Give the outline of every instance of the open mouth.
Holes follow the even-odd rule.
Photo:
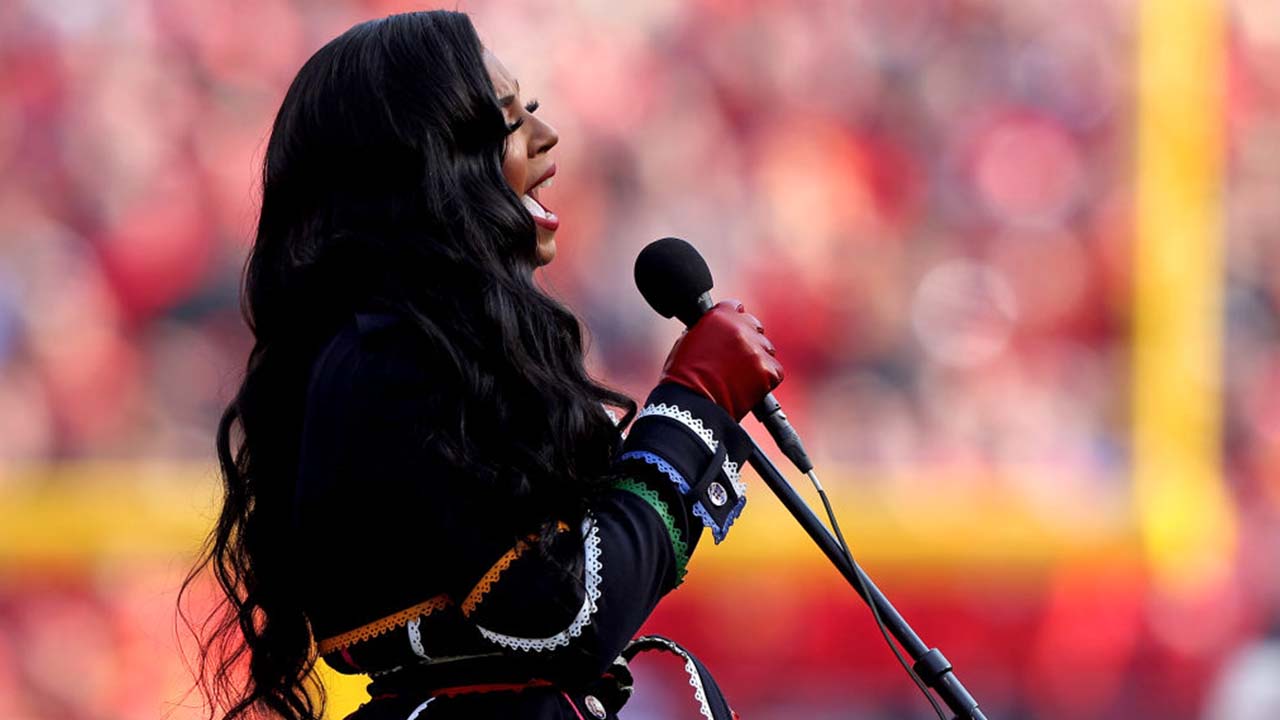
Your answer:
[[[550,187],[555,173],[555,165],[539,181],[521,197],[521,201],[534,219],[535,224],[548,230],[553,231],[558,228],[559,221],[557,216],[543,205],[538,196],[539,192],[542,188]]]

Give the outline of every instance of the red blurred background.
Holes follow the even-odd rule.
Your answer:
[[[655,316],[631,287],[631,262],[645,242],[669,234],[692,240],[710,261],[719,295],[740,297],[762,318],[789,372],[778,394],[816,458],[856,554],[928,643],[941,646],[992,718],[1280,718],[1280,131],[1280,6],[1272,0],[1193,1],[1220,24],[1204,28],[1160,20],[1177,2],[1109,0],[850,0],[795,3],[764,0],[471,2],[459,5],[560,132],[557,186],[543,196],[561,218],[558,258],[541,277],[589,326],[594,372],[637,397],[646,391],[679,328]],[[0,718],[197,718],[173,622],[174,589],[212,517],[214,424],[246,361],[249,338],[238,313],[238,276],[256,218],[258,174],[270,123],[293,73],[313,50],[355,22],[421,5],[375,0],[10,0],[0,4]],[[687,584],[665,601],[647,628],[679,637],[709,662],[743,718],[928,717],[928,708],[896,664],[864,608],[756,482],[750,508],[726,545],[700,551]],[[1143,219],[1183,205],[1142,200],[1196,180],[1145,170],[1142,140],[1181,118],[1210,132],[1157,150],[1187,161],[1212,196],[1200,243],[1152,232]],[[1208,318],[1200,341],[1211,371],[1188,391],[1152,379],[1141,348],[1188,306]],[[689,709],[674,668],[644,668],[628,718],[686,717]],[[1213,419],[1196,442],[1146,447],[1134,442],[1168,413]],[[1203,68],[1165,93],[1158,56],[1165,39],[1204,51]],[[1142,290],[1160,255],[1217,260],[1153,295]],[[1163,488],[1141,458],[1194,452],[1207,469]],[[1149,325],[1138,297],[1155,297],[1170,309]],[[1186,87],[1203,89],[1210,103],[1178,105]],[[1202,551],[1182,569],[1182,548]]]

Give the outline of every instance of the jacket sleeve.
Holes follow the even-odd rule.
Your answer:
[[[722,541],[745,504],[745,488],[738,471],[751,447],[746,434],[722,409],[695,393],[677,385],[663,385],[653,390],[619,453],[614,488],[593,503],[585,520],[576,529],[560,522],[551,553],[532,553],[527,540],[518,541],[487,569],[462,601],[462,610],[486,639],[512,653],[544,653],[562,680],[598,678],[638,630],[661,598],[680,583],[704,527],[710,529],[716,542]]]
[[[601,676],[667,592],[679,584],[704,527],[710,528],[716,542],[722,540],[746,501],[738,470],[751,446],[747,435],[722,409],[700,395],[677,385],[661,385],[650,395],[618,452],[610,487],[593,499],[581,520],[554,516],[530,519],[519,501],[499,496],[475,478],[459,476],[444,459],[433,438],[433,426],[459,421],[457,408],[431,388],[429,373],[391,352],[363,355],[351,391],[358,399],[351,420],[351,439],[366,478],[366,495],[378,497],[384,521],[408,532],[403,542],[420,545],[412,572],[431,573],[491,651],[535,660],[541,677],[560,682],[585,682]]]

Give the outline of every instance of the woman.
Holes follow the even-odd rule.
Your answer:
[[[340,672],[369,674],[371,699],[354,718],[612,718],[630,691],[622,655],[643,647],[669,647],[663,639],[627,645],[660,598],[679,583],[704,525],[721,541],[746,499],[737,473],[750,444],[736,422],[783,377],[759,323],[736,303],[722,303],[677,342],[645,409],[587,377],[578,320],[534,285],[533,270],[554,259],[557,218],[538,201],[538,190],[556,171],[550,153],[559,138],[461,13],[426,12],[394,16],[354,27],[319,50],[301,69],[282,103],[266,152],[261,217],[245,277],[245,311],[255,339],[242,386],[221,420],[217,440],[226,498],[202,564],[211,567],[227,598],[222,625],[203,642],[203,689],[229,719],[261,712],[293,720],[319,716],[318,695],[308,684],[317,655]],[[727,707],[709,677],[695,673],[702,713],[727,717]],[[605,406],[624,410],[618,426]],[[247,659],[248,683],[236,679]],[[624,443],[619,431],[636,418]]]

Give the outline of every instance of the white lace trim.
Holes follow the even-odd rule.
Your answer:
[[[739,464],[726,459],[723,465],[724,470],[738,494],[740,498],[745,498],[747,488],[745,484],[740,478],[741,473]]]
[[[416,720],[420,714],[435,698],[429,698],[418,706],[407,716],[406,720]]]
[[[407,632],[410,646],[415,655],[428,662],[432,659],[426,654],[422,641],[420,629],[420,623],[421,617],[410,620],[407,624]]]
[[[568,645],[572,638],[580,636],[596,611],[601,594],[600,588],[602,566],[599,533],[593,518],[589,514],[583,521],[585,593],[583,604],[572,622],[565,630],[547,638],[525,638],[497,633],[477,625],[477,629],[488,640],[504,647],[527,651],[545,651]]]
[[[704,425],[701,419],[695,416],[689,411],[683,410],[676,405],[668,405],[663,402],[656,405],[651,404],[644,407],[637,415],[637,420],[647,416],[662,416],[682,423],[701,438],[710,451],[714,454],[719,447],[719,443],[711,430]],[[730,461],[726,458],[722,465],[723,470],[740,497],[746,497],[746,487],[740,478],[741,471],[739,463]]]
[[[711,429],[705,427],[701,419],[695,416],[689,411],[681,409],[677,406],[660,403],[656,405],[651,404],[644,407],[637,415],[636,420],[649,416],[663,416],[677,421],[688,427],[700,437],[711,452],[715,452],[718,446],[718,442],[715,438]]]
[[[689,685],[695,689],[694,695],[700,706],[700,714],[709,720],[713,720],[713,716],[699,672],[691,657],[678,646],[660,637],[650,637],[649,639],[657,642],[665,646],[672,652],[677,654],[685,660],[684,668],[689,677]]]

